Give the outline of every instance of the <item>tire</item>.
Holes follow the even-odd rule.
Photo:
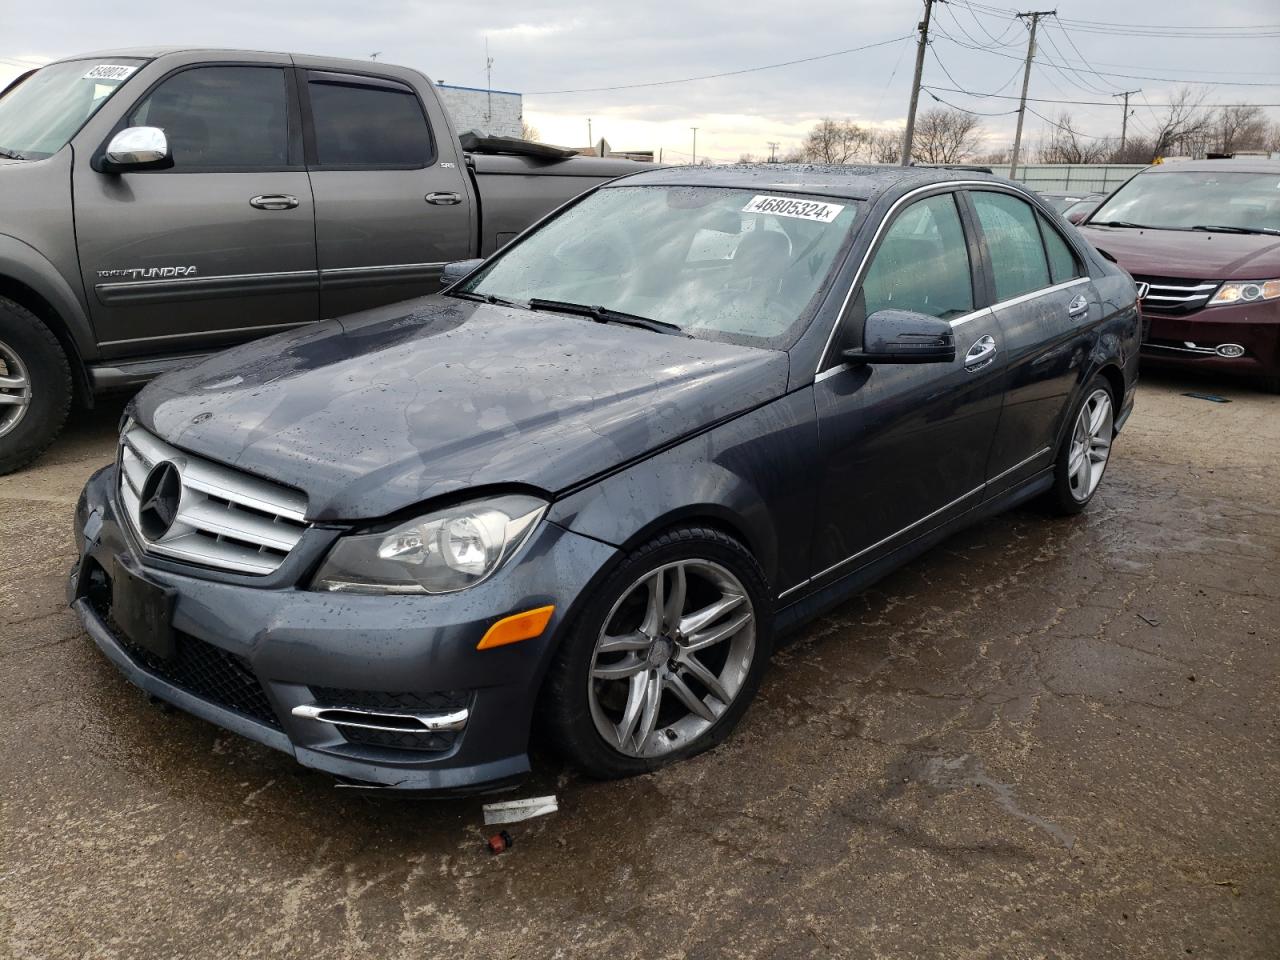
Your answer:
[[[26,397],[25,404],[0,399],[0,475],[11,473],[28,464],[48,448],[64,426],[70,409],[73,388],[70,364],[56,337],[38,317],[21,305],[0,295],[0,380],[11,385],[0,389],[0,395]]]
[[[1065,434],[1054,467],[1054,485],[1045,495],[1045,505],[1053,512],[1060,515],[1077,515],[1088,506],[1099,487],[1109,461],[1114,434],[1115,397],[1110,382],[1100,373],[1092,379],[1072,409]],[[1085,412],[1096,415],[1100,406],[1106,406],[1096,434],[1090,434],[1084,448],[1090,462],[1087,478],[1083,478],[1078,470],[1073,472],[1080,446],[1085,439],[1081,434],[1087,432]],[[1105,447],[1101,445],[1105,433]]]
[[[763,571],[750,552],[738,541],[716,529],[692,526],[666,532],[628,554],[587,600],[552,662],[540,696],[540,730],[550,746],[589,776],[606,780],[644,773],[702,752],[722,742],[738,723],[756,693],[772,649],[772,604]],[[662,599],[670,612],[681,579],[685,586],[680,622],[687,633],[674,632],[670,615],[659,629],[652,628],[654,585],[661,575]],[[631,709],[637,693],[646,706],[652,690],[658,689],[658,708],[652,711],[651,734],[642,736],[651,711]],[[626,648],[597,650],[607,634],[611,641]],[[630,717],[633,728],[628,739],[622,732]],[[707,642],[700,650],[690,650],[690,644]],[[691,706],[690,694],[702,707]],[[706,642],[722,631],[722,639]],[[699,622],[692,614],[711,618]]]

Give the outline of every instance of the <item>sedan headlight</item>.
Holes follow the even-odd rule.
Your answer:
[[[547,509],[547,502],[533,496],[514,494],[472,501],[436,511],[382,532],[351,535],[340,538],[323,563],[311,586],[317,590],[371,594],[445,594],[465,589],[491,576],[523,545]]]
[[[1223,284],[1210,300],[1209,305],[1218,305],[1255,302],[1280,298],[1280,278],[1262,281],[1231,282]]]

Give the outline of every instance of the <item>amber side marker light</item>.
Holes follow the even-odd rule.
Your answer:
[[[489,649],[538,637],[545,629],[555,609],[552,604],[506,617],[494,623],[487,631],[477,646],[478,650]]]

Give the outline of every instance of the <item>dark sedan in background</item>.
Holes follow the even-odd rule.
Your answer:
[[[1143,357],[1155,364],[1253,377],[1270,392],[1280,392],[1280,160],[1243,159],[1166,162],[1139,173],[1102,204],[1084,224],[1084,235],[1134,276],[1143,292],[1142,307],[1149,329],[1143,345]]]
[[[75,514],[80,558],[69,593],[93,640],[132,681],[159,698],[358,785],[460,791],[492,787],[522,776],[534,724],[579,767],[602,778],[642,772],[713,746],[737,724],[757,688],[776,634],[820,613],[963,526],[1036,495],[1064,514],[1082,511],[1098,489],[1115,435],[1133,406],[1140,332],[1133,282],[1031,193],[1005,180],[963,170],[775,166],[650,171],[594,190],[504,249],[445,293],[354,315],[236,349],[151,383],[129,407],[116,463],[90,479]]]

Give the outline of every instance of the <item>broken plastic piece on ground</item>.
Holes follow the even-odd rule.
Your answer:
[[[504,830],[488,838],[488,845],[491,854],[499,854],[512,847],[514,842],[508,831]]]
[[[558,804],[556,796],[552,795],[519,800],[493,803],[483,805],[484,825],[489,825],[513,823],[539,816],[557,812]]]
[[[1227,398],[1217,395],[1194,392],[1186,392],[1182,395],[1190,398],[1206,400],[1217,403],[1229,403],[1232,401]]]

